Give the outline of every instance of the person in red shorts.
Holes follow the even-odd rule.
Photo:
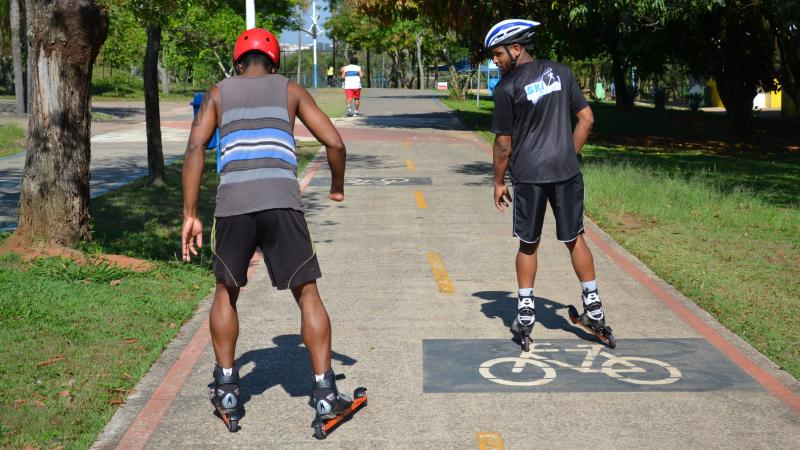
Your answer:
[[[346,115],[349,117],[354,116],[360,116],[359,112],[361,92],[361,77],[363,77],[363,69],[358,64],[358,59],[354,56],[349,59],[350,64],[343,66],[340,72],[341,77],[344,82],[343,86],[345,90],[347,105]]]

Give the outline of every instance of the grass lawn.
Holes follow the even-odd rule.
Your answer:
[[[15,124],[7,124],[5,125],[0,125],[0,157],[10,156],[25,151],[22,142],[25,138],[25,132],[22,128]]]
[[[160,188],[149,187],[141,180],[92,200],[94,241],[80,245],[85,252],[122,254],[148,260],[154,265],[148,272],[138,273],[106,265],[78,265],[68,260],[56,258],[39,258],[28,264],[13,254],[0,255],[0,283],[3,287],[0,306],[0,396],[0,448],[58,448],[88,448],[122,402],[213,286],[208,245],[204,245],[200,258],[190,265],[179,261],[182,212],[181,164],[168,165],[166,184]],[[212,154],[207,160],[199,202],[204,225],[204,242],[208,243],[218,178]],[[297,145],[301,171],[318,151],[319,143],[302,141]]]
[[[594,131],[583,151],[587,215],[658,274],[795,377],[800,378],[800,210],[800,148],[800,127],[787,121],[758,119],[755,125],[755,144],[743,145],[728,139],[725,118],[714,114],[638,108],[632,111],[617,111],[612,105],[592,105],[596,120]],[[490,131],[492,103],[488,100],[477,109],[474,101],[459,102],[444,100],[469,125],[477,129],[491,142],[494,136]]]
[[[341,117],[344,112],[346,103],[345,101],[344,90],[340,88],[321,88],[317,89],[309,89],[309,91],[312,95],[320,108],[331,118]]]

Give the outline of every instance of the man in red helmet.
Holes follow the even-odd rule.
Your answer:
[[[294,121],[297,116],[325,147],[332,177],[329,199],[336,202],[344,201],[345,146],[337,130],[304,88],[277,73],[280,52],[277,39],[269,31],[253,28],[240,35],[235,45],[233,59],[239,75],[223,80],[208,91],[192,125],[183,169],[184,221],[182,229],[182,258],[188,262],[202,244],[202,225],[198,215],[197,201],[205,154],[205,147],[216,128],[220,129],[220,182],[216,197],[215,223],[212,229],[212,249],[216,279],[216,289],[209,318],[212,341],[216,357],[212,401],[234,432],[240,415],[238,373],[234,360],[238,329],[236,303],[240,290],[247,282],[247,270],[250,259],[257,247],[261,249],[273,285],[280,290],[290,289],[301,311],[301,329],[303,341],[309,352],[314,375],[313,396],[319,416],[332,417],[350,404],[349,398],[338,393],[331,367],[331,335],[329,318],[321,300],[316,283],[321,274],[306,222],[297,175],[297,164],[293,134]]]

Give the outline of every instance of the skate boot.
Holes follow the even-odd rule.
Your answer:
[[[360,387],[355,390],[352,398],[339,392],[336,385],[336,380],[345,379],[344,375],[335,375],[330,368],[325,374],[323,380],[319,381],[314,380],[312,391],[312,403],[316,411],[316,416],[313,423],[316,439],[325,439],[330,431],[367,402],[366,388]]]
[[[574,306],[570,305],[569,310],[569,315],[572,322],[581,326],[595,335],[605,344],[611,348],[615,348],[616,344],[611,327],[606,325],[605,321],[605,317],[600,298],[597,290],[584,290],[582,294],[582,300],[584,305],[584,309],[583,313],[579,314]]]
[[[512,331],[519,336],[522,348],[527,353],[530,349],[530,335],[535,322],[534,297],[532,296],[518,296],[518,313],[511,327]]]
[[[239,430],[238,422],[241,416],[239,401],[240,394],[238,369],[234,367],[232,375],[225,376],[222,369],[216,364],[213,373],[214,381],[210,393],[210,399],[215,408],[218,415],[224,422],[230,432],[235,432]]]
[[[352,117],[354,114],[354,110],[352,105],[348,105],[346,111],[346,116],[348,117]]]

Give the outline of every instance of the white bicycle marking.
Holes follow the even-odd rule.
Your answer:
[[[401,184],[408,183],[410,180],[407,178],[402,178],[388,177],[390,178],[372,179],[350,178],[345,178],[345,183],[349,185],[359,186],[376,185],[381,186],[385,186],[395,184]]]
[[[680,370],[665,362],[653,358],[617,356],[605,351],[603,345],[581,344],[573,348],[563,349],[564,352],[580,352],[585,353],[584,359],[579,366],[555,359],[545,357],[542,353],[552,353],[562,351],[556,348],[542,348],[552,344],[546,343],[531,343],[531,348],[529,352],[523,352],[517,357],[505,357],[492,359],[481,364],[478,371],[483,377],[498,384],[513,386],[539,386],[549,383],[555,379],[557,375],[556,370],[553,366],[575,370],[580,373],[590,373],[603,374],[613,379],[637,385],[664,385],[674,383],[682,377]],[[495,365],[512,363],[511,373],[522,373],[528,365],[533,366],[542,370],[545,376],[521,381],[508,380],[497,376],[490,371]],[[650,380],[632,378],[629,374],[643,374],[649,371],[636,363],[656,365],[664,370],[669,374],[666,378]],[[595,367],[596,357],[602,357],[606,359],[599,367]]]

